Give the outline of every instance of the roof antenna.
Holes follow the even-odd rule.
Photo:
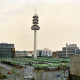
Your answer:
[[[36,7],[35,9],[35,15],[36,13]]]

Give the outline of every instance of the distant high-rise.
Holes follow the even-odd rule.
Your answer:
[[[39,18],[37,14],[36,15],[36,11],[35,14],[33,17],[33,27],[32,25],[31,30],[34,30],[34,52],[33,57],[36,58],[37,58],[37,52],[36,54],[37,44],[37,39],[36,41],[37,37],[37,30],[41,29],[40,28],[38,25],[38,18]]]

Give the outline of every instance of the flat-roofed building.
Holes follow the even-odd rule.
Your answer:
[[[15,51],[14,44],[2,43],[0,45],[0,58],[14,58],[15,56]]]
[[[52,51],[52,57],[54,58],[58,58],[58,54],[55,50],[53,53]]]
[[[64,46],[62,49],[62,51],[57,51],[59,57],[70,57],[72,55],[80,54],[80,50],[78,46],[77,48],[77,44],[67,44],[65,48]]]
[[[32,57],[33,51],[15,51],[15,57],[19,58],[26,57],[24,58],[28,57]]]
[[[46,48],[39,50],[37,50],[37,56],[42,57],[52,57],[52,51]]]

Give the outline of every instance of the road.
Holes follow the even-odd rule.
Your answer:
[[[31,76],[35,78],[35,80],[65,80],[63,79],[64,75],[64,71],[48,71],[40,70],[34,71],[34,68],[30,66],[26,66],[26,68],[19,69],[5,64],[1,63],[0,64],[1,68],[2,66],[1,72],[7,76],[8,78],[5,80],[28,80],[23,78],[25,77],[23,76]],[[8,74],[9,70],[12,70],[14,72],[12,74]],[[65,76],[68,76],[68,71],[65,71]],[[59,75],[61,76],[56,77],[56,75],[60,74]]]

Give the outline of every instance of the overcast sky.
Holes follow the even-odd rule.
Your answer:
[[[15,45],[16,50],[33,50],[33,44],[34,36],[33,38],[34,33],[31,29],[32,23],[32,16],[33,16],[35,12],[35,8],[36,6],[38,17],[39,15],[39,23],[40,29],[41,30],[37,31],[37,48],[39,49],[48,48],[54,51],[57,50],[61,50],[63,46],[65,46],[66,43],[71,44],[78,44],[78,47],[80,47],[80,0],[0,0],[0,42],[7,43],[14,43]]]

